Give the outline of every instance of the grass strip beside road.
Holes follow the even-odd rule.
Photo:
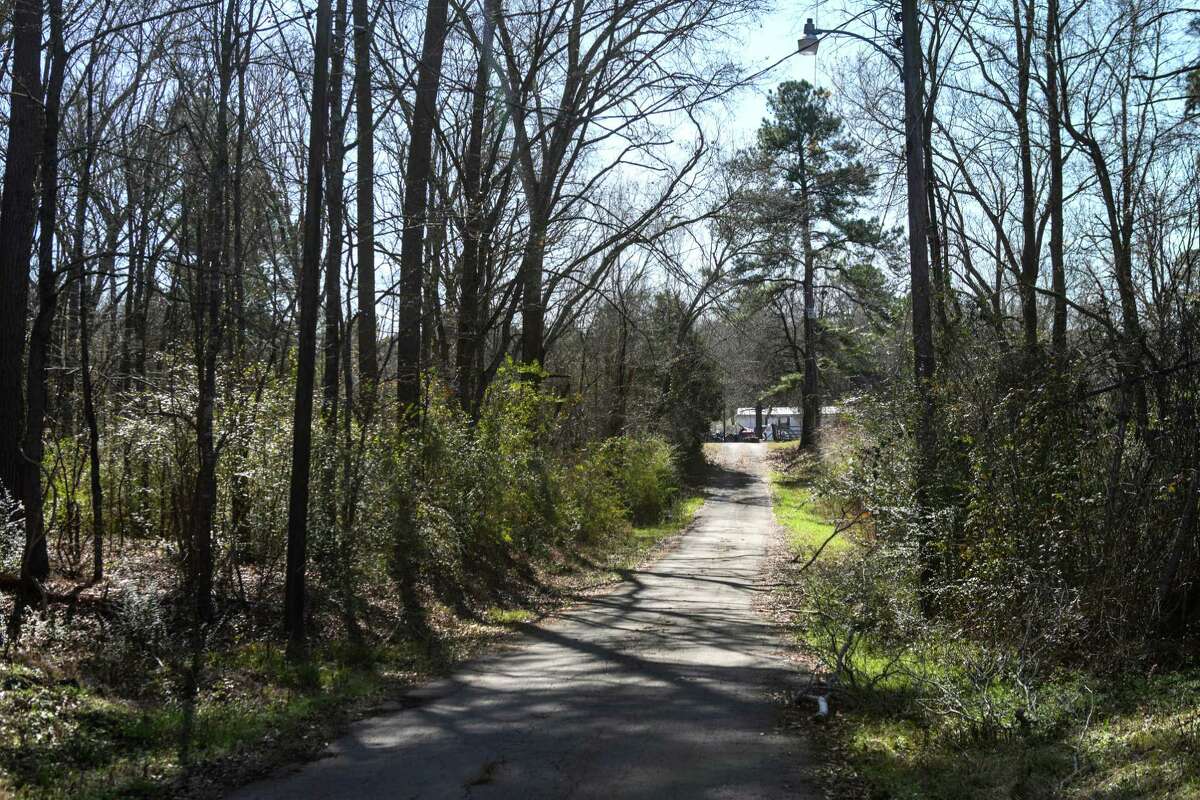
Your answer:
[[[813,490],[802,482],[788,478],[784,473],[773,471],[770,478],[773,509],[777,520],[787,531],[789,547],[798,555],[809,556],[833,535],[835,523],[824,511],[814,497]],[[850,543],[845,537],[839,536],[831,540],[822,552],[821,557],[827,559],[835,559],[850,548]]]

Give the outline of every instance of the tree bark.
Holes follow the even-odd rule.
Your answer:
[[[542,295],[543,272],[548,221],[547,215],[540,209],[530,208],[530,228],[519,269],[522,292],[521,360],[528,364],[545,364],[545,344],[544,329],[545,307]]]
[[[41,581],[48,575],[49,568],[43,511],[41,475],[44,452],[43,442],[47,401],[47,367],[54,320],[60,292],[58,272],[54,264],[54,241],[57,224],[59,186],[58,173],[61,100],[67,57],[64,40],[61,0],[50,0],[50,68],[46,87],[41,170],[42,195],[39,209],[38,276],[37,284],[38,306],[30,336],[26,375],[26,421],[24,437],[24,452],[27,463],[23,496],[25,511],[25,552],[23,562],[29,562],[29,576]]]
[[[356,192],[358,284],[357,293],[358,320],[357,324],[360,397],[358,408],[364,420],[371,417],[379,381],[375,305],[374,197],[374,122],[371,77],[371,48],[372,30],[368,0],[353,0],[356,123],[357,129]]]
[[[34,190],[42,138],[43,115],[40,58],[43,7],[40,0],[14,0],[12,7],[12,43],[8,136],[2,197],[0,201],[0,386],[6,387],[0,394],[0,489],[14,499],[22,498],[27,466],[22,449],[22,437],[27,425],[21,388],[35,209]],[[26,542],[22,562],[22,578],[43,581],[49,572],[43,539]]]
[[[609,431],[610,436],[619,436],[624,433],[627,421],[628,391],[628,366],[627,362],[629,330],[628,319],[624,308],[620,307],[617,311],[619,326],[613,408]],[[580,386],[585,386],[581,375]]]
[[[1033,3],[1027,3],[1023,19],[1018,0],[1013,0],[1013,22],[1016,40],[1016,60],[1018,69],[1016,119],[1018,130],[1018,148],[1021,178],[1022,244],[1018,282],[1021,305],[1024,345],[1030,353],[1036,352],[1038,344],[1038,317],[1036,285],[1040,268],[1036,216],[1036,188],[1034,184],[1033,159],[1029,119],[1029,101],[1032,72]]]
[[[802,141],[799,156],[799,170],[801,213],[800,225],[803,266],[803,329],[804,367],[803,382],[801,447],[810,447],[816,444],[819,421],[819,383],[817,349],[817,311],[815,301],[815,257],[812,240],[812,205],[804,152],[809,142]]]
[[[456,371],[460,401],[469,411],[473,411],[480,366],[480,330],[481,324],[479,302],[482,242],[484,222],[484,198],[481,193],[482,173],[483,129],[490,85],[492,49],[498,0],[485,0],[479,57],[473,91],[467,150],[464,163],[463,190],[467,205],[460,269],[460,289],[456,354]]]
[[[428,0],[421,58],[417,71],[417,82],[409,149],[405,175],[402,211],[404,226],[401,240],[399,305],[400,327],[397,338],[397,395],[400,415],[410,418],[420,401],[421,348],[424,238],[428,205],[428,188],[432,165],[432,141],[448,17],[448,0]]]
[[[340,286],[344,215],[344,164],[345,118],[343,104],[343,78],[344,72],[347,16],[346,0],[337,0],[329,92],[330,126],[328,150],[326,195],[328,227],[324,289],[325,300],[324,321],[322,389],[322,424],[332,433],[336,428],[338,406],[341,306]]]
[[[330,41],[331,37],[331,0],[318,0],[314,68],[299,295],[299,321],[292,460],[289,496],[284,621],[288,639],[287,653],[291,660],[300,660],[307,656],[305,621],[308,507],[311,460],[312,421],[316,352],[316,332],[319,296],[323,170],[328,138]]]
[[[93,561],[92,581],[99,582],[104,576],[103,523],[103,499],[100,462],[98,422],[95,404],[95,394],[91,371],[91,314],[94,302],[87,278],[82,276],[80,319],[80,366],[84,421],[87,428],[89,460],[89,489],[92,517]],[[118,230],[110,229],[105,244],[105,252],[109,253],[115,248]],[[104,260],[112,262],[115,258],[106,255]]]
[[[192,503],[192,531],[189,557],[194,609],[197,621],[207,623],[213,620],[213,528],[217,495],[217,454],[214,427],[217,360],[222,348],[223,324],[221,313],[227,225],[226,192],[229,168],[228,145],[228,103],[232,80],[234,0],[228,0],[223,16],[219,54],[219,82],[213,158],[207,177],[204,234],[199,242],[200,260],[193,325],[198,373],[196,423],[198,464]]]
[[[925,144],[922,129],[923,82],[921,75],[921,43],[917,0],[901,0],[905,105],[906,165],[910,268],[915,383],[918,395],[918,415],[916,435],[919,464],[918,470],[917,501],[923,505],[928,497],[929,485],[936,462],[936,447],[932,385],[936,364],[932,331],[926,208]],[[929,590],[933,576],[932,559],[927,540],[920,543],[919,591],[922,610],[927,615],[933,615],[932,594]]]
[[[1050,239],[1049,246],[1052,278],[1053,302],[1051,345],[1054,354],[1061,358],[1067,354],[1067,311],[1064,242],[1064,180],[1063,176],[1064,162],[1062,147],[1062,126],[1058,77],[1059,19],[1059,0],[1048,0],[1045,51],[1045,89],[1047,124],[1049,143],[1049,190],[1047,199],[1050,215]]]

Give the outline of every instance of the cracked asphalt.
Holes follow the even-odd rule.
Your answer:
[[[404,709],[359,722],[329,748],[329,756],[242,788],[230,797],[237,800],[299,798],[529,798],[656,798],[734,800],[816,797],[801,777],[809,757],[800,738],[776,730],[777,706],[771,695],[788,683],[789,670],[776,629],[753,609],[773,528],[762,445],[724,443],[709,450],[722,465],[694,525],[673,550],[604,595],[586,599],[551,621],[527,627],[515,646],[470,663],[451,678],[416,689],[405,698]]]

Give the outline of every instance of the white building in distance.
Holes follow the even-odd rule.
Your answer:
[[[802,409],[788,406],[763,406],[762,411],[762,423],[765,428],[783,428],[792,430],[798,436],[801,427],[802,419]],[[736,409],[733,419],[735,432],[739,427],[754,430],[756,423],[755,407],[742,407]]]

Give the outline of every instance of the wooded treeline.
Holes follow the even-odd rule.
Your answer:
[[[934,5],[926,22],[932,285],[938,349],[938,448],[924,552],[935,605],[976,620],[1009,620],[1010,636],[1044,635],[1058,652],[1186,657],[1200,628],[1200,531],[1197,527],[1197,403],[1200,375],[1196,346],[1200,313],[1197,120],[1181,76],[1196,64],[1196,40],[1186,33],[1194,12],[1172,2],[1023,2]],[[1027,625],[1021,635],[1011,619]]]
[[[837,399],[877,387],[855,408],[865,436],[835,492],[869,510],[878,550],[867,573],[897,581],[842,587],[873,610],[864,613],[896,637],[895,597],[915,597],[925,624],[937,619],[1010,652],[1123,665],[1145,659],[1179,663],[1194,654],[1200,623],[1200,548],[1197,422],[1200,316],[1200,154],[1197,122],[1195,9],[1165,1],[978,0],[921,4],[929,262],[936,369],[922,392],[911,379],[911,299],[893,291],[874,304],[859,288],[855,315],[838,306],[847,291],[848,248],[868,246],[857,262],[888,264],[888,231],[881,225],[846,231],[853,214],[810,192],[829,171],[871,163],[876,203],[903,196],[902,89],[887,55],[900,30],[890,4],[859,4],[855,30],[876,36],[883,53],[863,46],[835,71],[836,93],[815,108],[811,86],[780,86],[752,157],[788,161],[766,173],[773,183],[755,202],[761,219],[781,227],[783,283],[806,295],[815,288],[816,324],[800,327],[802,348],[792,346],[796,323],[764,302],[748,305],[745,318],[760,331],[758,349],[806,356],[808,363],[763,359],[754,380],[768,403],[782,404],[817,391]],[[781,131],[818,142],[807,150],[779,148]],[[869,358],[846,376],[847,357],[865,350]],[[918,437],[926,413],[935,421],[930,442]],[[806,404],[804,439],[819,423]],[[848,159],[847,137],[868,158]],[[835,183],[851,195],[855,182],[844,176]],[[826,369],[831,380],[808,383]]]
[[[591,3],[369,4],[361,0],[283,7],[255,0],[70,4],[19,0],[4,21],[6,150],[0,241],[4,331],[0,338],[0,481],[6,496],[5,590],[18,595],[8,629],[61,594],[61,580],[104,581],[120,552],[125,578],[154,564],[174,570],[181,614],[210,626],[255,591],[279,590],[293,653],[304,653],[313,570],[322,570],[321,595],[337,585],[341,616],[352,633],[358,563],[384,557],[412,618],[420,617],[419,588],[436,583],[430,515],[447,511],[427,493],[451,492],[471,520],[498,510],[483,489],[522,491],[554,530],[564,529],[548,473],[590,458],[579,446],[639,428],[667,437],[681,461],[694,458],[717,404],[710,363],[697,338],[696,325],[714,297],[711,281],[680,253],[688,229],[707,227],[723,202],[702,179],[720,166],[700,117],[743,80],[717,46],[756,6],[746,0]],[[542,477],[541,489],[447,473],[480,454],[489,430],[510,442]],[[522,508],[529,532],[510,519],[487,534],[497,542],[534,541],[534,508]],[[530,383],[529,418],[497,419],[520,380]],[[466,518],[457,517],[456,564],[492,558],[469,550]]]
[[[1074,666],[1140,675],[1189,663],[1200,640],[1200,354],[1200,139],[1198,12],[1172,0],[863,0],[815,21],[874,39],[840,60],[821,45],[830,88],[791,80],[775,85],[753,142],[725,141],[722,121],[748,77],[726,52],[747,47],[758,0],[429,0],[421,4],[335,0],[280,5],[260,0],[14,0],[0,9],[0,117],[4,120],[0,255],[0,611],[6,618],[0,717],[0,769],[31,794],[166,784],[195,765],[339,706],[350,669],[420,671],[458,631],[533,605],[548,577],[596,567],[640,541],[632,526],[678,523],[683,469],[698,464],[711,421],[754,402],[800,407],[798,465],[823,464],[815,488],[852,542],[834,568],[805,571],[803,628],[833,671],[874,686],[907,670],[919,704],[971,738],[1038,731],[1039,690]],[[899,81],[902,6],[920,16],[919,126],[905,127],[905,84]],[[920,206],[905,208],[907,179],[924,172]],[[925,218],[928,237],[906,240],[904,221]]]

